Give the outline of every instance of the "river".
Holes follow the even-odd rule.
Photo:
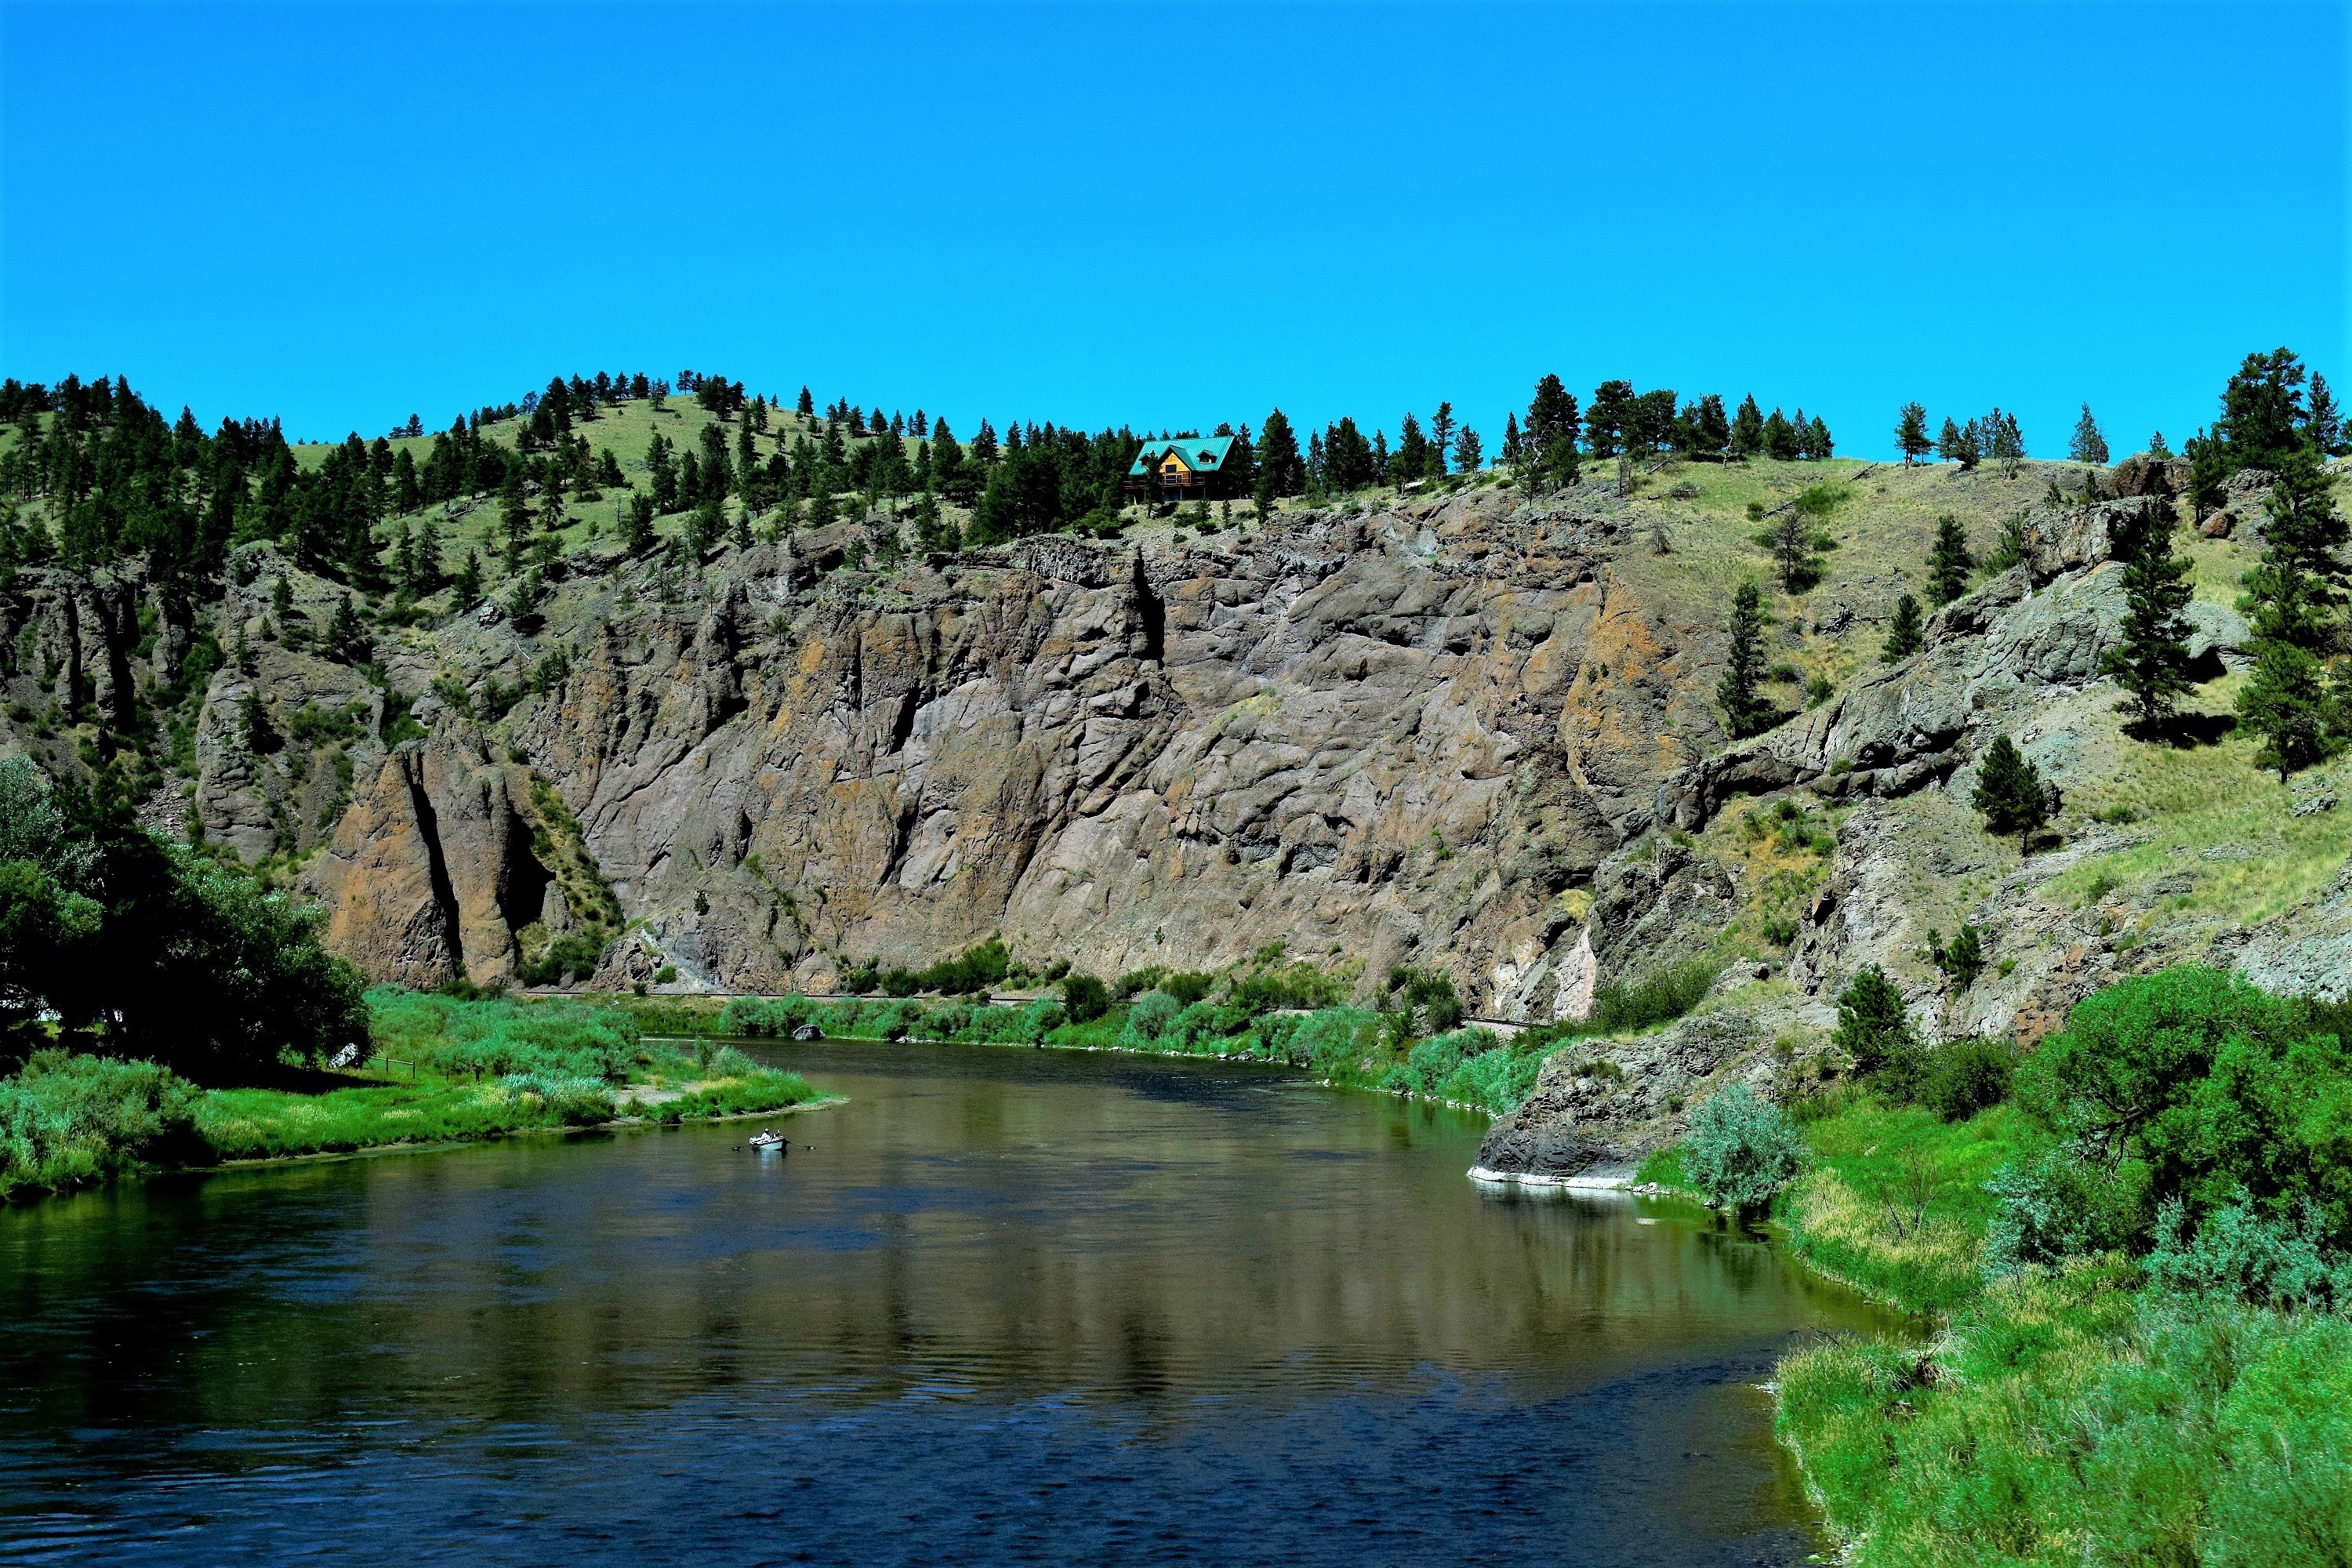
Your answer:
[[[780,1123],[803,1145],[780,1157],[742,1151],[743,1123],[549,1139],[175,1178],[0,1210],[0,1560],[154,1564],[335,1559],[373,1563],[1738,1564],[1796,1563],[1817,1547],[1791,1468],[1770,1441],[1764,1381],[1778,1352],[1804,1332],[1882,1325],[1870,1307],[1685,1208],[1615,1196],[1528,1198],[1485,1193],[1466,1180],[1482,1121],[1238,1064],[1005,1049],[833,1043],[753,1047],[850,1101]]]

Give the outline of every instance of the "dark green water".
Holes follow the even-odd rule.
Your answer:
[[[764,1048],[852,1102],[783,1123],[810,1144],[782,1159],[740,1152],[743,1125],[509,1143],[153,1184],[0,1211],[0,1559],[121,1563],[366,1562],[1759,1563],[1800,1562],[1814,1542],[1757,1384],[1794,1335],[1878,1321],[1862,1304],[1697,1216],[1621,1199],[1511,1200],[1465,1181],[1483,1124],[1473,1117],[1316,1088],[1260,1068],[1063,1053],[829,1044]]]

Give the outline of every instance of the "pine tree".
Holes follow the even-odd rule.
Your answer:
[[[1736,592],[1730,626],[1726,673],[1719,681],[1717,697],[1729,734],[1735,739],[1743,739],[1770,727],[1780,715],[1758,695],[1763,669],[1762,633],[1766,623],[1759,593],[1753,582],[1744,582]]]
[[[2183,612],[2193,596],[2189,561],[2172,552],[2177,521],[2170,496],[2159,492],[2118,532],[2116,553],[2125,561],[2123,579],[2126,600],[2121,644],[2104,654],[2102,671],[2116,678],[2130,698],[2123,707],[2137,715],[2130,728],[2142,740],[2157,740],[2172,719],[2178,697],[2193,687],[2187,674],[2191,627]]]
[[[1577,442],[1580,423],[1578,399],[1567,391],[1558,374],[1547,374],[1537,384],[1522,433],[1523,465],[1529,490],[1547,485],[1563,485],[1575,482],[1581,468]]]
[[[2253,675],[2240,693],[2237,705],[2242,721],[2264,741],[2255,758],[2258,766],[2276,771],[2283,784],[2293,773],[2315,764],[2341,749],[2320,659],[2314,652],[2283,637],[2260,639]]]
[[[2088,405],[2085,402],[2081,406],[2080,417],[2074,430],[2070,445],[2070,457],[2074,461],[2096,466],[2104,466],[2109,461],[2109,449]]]
[[[1926,410],[1922,405],[1915,401],[1905,405],[1900,411],[1895,436],[1906,466],[1911,466],[1934,448],[1934,444],[1927,433]]]
[[[623,544],[625,553],[633,557],[644,554],[652,548],[656,538],[654,504],[650,497],[640,494],[632,494],[624,517]]]
[[[1751,394],[1745,396],[1732,421],[1730,445],[1734,458],[1745,460],[1760,455],[1765,450],[1765,420],[1755,399]]]
[[[1465,425],[1454,437],[1454,467],[1458,473],[1474,474],[1481,469],[1484,460],[1481,438],[1475,429]]]
[[[1399,483],[1422,479],[1430,459],[1429,445],[1414,415],[1408,411],[1402,417],[1400,436],[1392,464]]]
[[[1815,533],[1810,515],[1801,508],[1790,506],[1780,511],[1757,538],[1773,555],[1784,592],[1793,595],[1804,592],[1816,583],[1821,563],[1815,552]]]
[[[804,421],[813,420],[814,412],[813,397],[809,388],[804,384],[800,390],[796,404],[796,414]]]
[[[452,583],[452,607],[459,613],[471,609],[482,601],[482,573],[479,561],[474,550],[469,547]]]
[[[1523,459],[1524,444],[1515,409],[1507,413],[1507,426],[1498,456],[1501,463],[1506,467],[1517,470]]]
[[[670,442],[657,430],[650,437],[646,459],[648,473],[651,502],[656,514],[667,514],[677,510],[678,492],[677,476],[672,465]]]
[[[1938,518],[1937,537],[1930,556],[1928,590],[1931,598],[1939,606],[1955,601],[1966,591],[1969,577],[1976,563],[1969,549],[1965,531],[1955,517],[1948,513]]]
[[[253,754],[264,754],[276,749],[276,735],[258,689],[249,688],[240,704],[240,721],[246,749]]]
[[[718,543],[725,530],[724,504],[717,493],[708,493],[690,514],[687,532],[688,548],[697,560]]]
[[[1918,1054],[1918,1045],[1908,1020],[1901,994],[1875,963],[1862,969],[1837,998],[1839,1018],[1832,1042],[1849,1056],[1858,1075],[1870,1076],[1906,1064]]]
[[[1824,420],[1817,416],[1811,421],[1810,455],[1817,459],[1825,460],[1832,457],[1834,448],[1833,438]]]
[[[1265,417],[1258,445],[1258,476],[1254,498],[1261,516],[1270,514],[1276,499],[1301,494],[1306,485],[1305,467],[1291,423],[1277,406]]]
[[[1962,426],[1948,416],[1944,422],[1937,441],[1938,455],[1946,460],[1958,462],[1963,473],[1971,470],[1981,458],[1982,452],[1977,422],[1972,419],[1967,426]]]
[[[1614,458],[1624,447],[1634,409],[1634,393],[1632,382],[1621,379],[1602,382],[1596,389],[1583,419],[1586,448],[1593,458]]]
[[[2326,690],[2326,661],[2336,647],[2339,606],[2345,603],[2351,570],[2343,560],[2347,527],[2333,505],[2329,481],[2315,450],[2305,445],[2272,458],[2276,467],[2262,560],[2244,579],[2249,591],[2239,606],[2250,614],[2258,650],[2254,674],[2237,700],[2241,719],[2265,741],[2256,761],[2282,776],[2315,763],[2341,749],[2347,716]]]
[[[1417,477],[1434,478],[1443,477],[1446,470],[1447,456],[1452,447],[1456,422],[1449,401],[1441,401],[1430,422],[1431,449],[1427,455],[1430,466],[1420,470]]]
[[[357,659],[368,651],[363,627],[359,620],[351,594],[345,593],[340,596],[337,609],[331,621],[325,638],[325,649],[330,657],[348,662]]]
[[[2310,444],[2324,456],[2343,456],[2346,452],[2344,424],[2341,412],[2324,376],[2315,373],[2310,379],[2305,428]]]
[[[1918,651],[1924,645],[1923,624],[1920,605],[1911,594],[1906,592],[1897,600],[1887,636],[1881,650],[1881,664],[1893,665]]]
[[[1979,780],[1972,797],[1972,806],[1985,815],[1988,832],[2019,834],[2021,853],[2030,851],[2032,837],[2047,822],[2048,807],[2038,769],[2024,758],[2005,733],[1995,736],[1979,766]]]
[[[442,559],[442,542],[434,520],[427,516],[417,536],[414,553],[415,570],[409,580],[412,595],[422,595],[434,592],[443,582]]]

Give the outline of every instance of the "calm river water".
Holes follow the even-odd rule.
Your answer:
[[[830,1044],[764,1048],[851,1102],[782,1123],[812,1144],[781,1159],[740,1151],[743,1124],[502,1144],[192,1178],[0,1211],[0,1561],[226,1563],[328,1557],[374,1563],[1270,1563],[1748,1564],[1800,1562],[1814,1542],[1757,1384],[1796,1334],[1878,1323],[1867,1308],[1685,1211],[1629,1201],[1498,1198],[1465,1180],[1483,1126],[1476,1118],[1315,1087],[1264,1068],[1078,1054]]]

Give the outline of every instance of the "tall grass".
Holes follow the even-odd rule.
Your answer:
[[[1781,1363],[1779,1426],[1861,1565],[2110,1564],[2244,1568],[2352,1562],[2352,1322],[2335,1313],[2273,1313],[2227,1300],[2168,1299],[2137,1292],[2131,1266],[2113,1259],[2073,1261],[2060,1272],[2001,1281],[1960,1314],[1931,1356],[1914,1347],[1847,1339],[1801,1351]]]
[[[22,1190],[64,1190],[93,1184],[142,1164],[174,1162],[202,1155],[195,1112],[199,1091],[169,1070],[149,1062],[112,1060],[49,1049],[35,1053],[17,1075],[0,1082],[0,1200]]]

